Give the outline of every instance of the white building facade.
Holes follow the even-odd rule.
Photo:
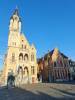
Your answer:
[[[4,63],[3,78],[5,83],[7,83],[7,79],[9,74],[12,73],[13,73],[13,76],[14,74],[16,80],[16,84],[34,83],[38,82],[37,81],[37,63],[36,54],[36,50],[33,44],[31,46],[29,43],[23,33],[21,33],[21,20],[18,13],[18,9],[15,9],[14,13],[13,14],[10,19],[9,29],[8,42],[8,47],[7,52]]]

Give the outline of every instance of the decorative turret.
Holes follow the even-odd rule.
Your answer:
[[[19,16],[18,8],[16,8],[13,14],[10,19],[9,31],[18,32],[20,33],[21,31],[21,18]]]

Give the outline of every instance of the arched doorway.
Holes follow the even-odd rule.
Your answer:
[[[7,87],[10,87],[15,86],[15,77],[12,70],[11,69],[8,73],[7,82]]]
[[[24,67],[24,75],[26,75],[26,77],[29,73],[28,68],[26,67]]]
[[[23,76],[23,70],[21,66],[19,66],[18,70],[18,74],[22,74]]]
[[[28,67],[24,67],[23,78],[24,76],[24,83],[28,83],[29,81],[29,72]]]
[[[18,81],[21,82],[23,78],[23,70],[22,66],[19,66],[18,71]]]

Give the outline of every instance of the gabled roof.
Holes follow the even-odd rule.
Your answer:
[[[55,49],[51,50],[48,54],[47,52],[44,56],[44,59],[47,59],[48,55],[49,55],[51,58],[53,54]],[[61,53],[58,49],[58,53],[64,58],[68,59],[68,58],[65,54]],[[39,59],[40,60],[43,58]]]
[[[30,45],[28,41],[24,35],[23,32],[20,36],[21,41],[22,41],[26,42],[30,47]]]
[[[59,52],[63,58],[69,59],[68,58],[68,57],[62,53],[60,52]]]
[[[58,53],[64,58],[68,59],[68,57],[64,54],[58,50]],[[51,57],[54,51],[54,48],[50,53]]]

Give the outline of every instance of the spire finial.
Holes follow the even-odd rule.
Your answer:
[[[16,6],[16,10],[15,8],[14,14],[19,16],[18,6]]]
[[[16,4],[16,10],[18,10],[18,6]]]

